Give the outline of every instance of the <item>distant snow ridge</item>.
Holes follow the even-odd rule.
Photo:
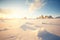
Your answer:
[[[51,25],[55,25],[60,26],[60,24],[58,23],[43,23],[41,24]]]

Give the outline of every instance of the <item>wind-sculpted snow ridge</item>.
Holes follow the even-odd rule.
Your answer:
[[[26,23],[21,26],[21,27],[24,31],[29,30],[36,30],[40,28],[40,26],[38,25],[33,25],[33,23],[27,22]]]
[[[9,30],[10,29],[4,28],[0,28],[0,32]]]
[[[0,40],[16,40],[17,36],[13,35],[9,35],[3,38],[0,38]]]

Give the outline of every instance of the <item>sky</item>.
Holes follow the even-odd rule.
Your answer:
[[[45,16],[45,15],[51,15],[56,17],[56,16],[60,16],[60,0],[0,0],[0,13],[9,13],[10,11],[8,11],[8,9],[14,9],[16,11],[14,12],[15,14],[18,14],[18,15],[17,15],[18,17],[24,17],[27,16],[27,17],[31,17],[31,18],[37,17],[41,15],[44,15]],[[14,15],[15,17],[16,15],[13,14],[12,16]],[[6,11],[6,12],[5,11]],[[7,12],[8,11],[8,12]],[[13,13],[13,12],[12,12]],[[20,15],[19,14],[20,14]],[[18,15],[19,15],[19,16]]]

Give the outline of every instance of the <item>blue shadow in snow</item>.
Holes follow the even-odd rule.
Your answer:
[[[50,33],[45,30],[46,31],[40,32],[38,32],[38,35],[37,35],[39,39],[42,38],[42,40],[60,40],[60,36],[55,35]]]
[[[31,27],[28,25],[24,25],[26,24],[22,25],[21,27],[24,31],[29,30],[36,30],[36,28],[32,27]]]

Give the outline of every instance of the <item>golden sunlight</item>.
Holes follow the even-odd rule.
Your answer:
[[[13,8],[9,9],[11,11],[6,14],[6,13],[7,12],[3,13],[5,10],[6,9],[2,9],[2,14],[0,11],[0,18],[22,18],[26,16],[27,16],[27,12],[28,11],[24,10],[17,8]],[[7,8],[6,11],[8,11]]]

